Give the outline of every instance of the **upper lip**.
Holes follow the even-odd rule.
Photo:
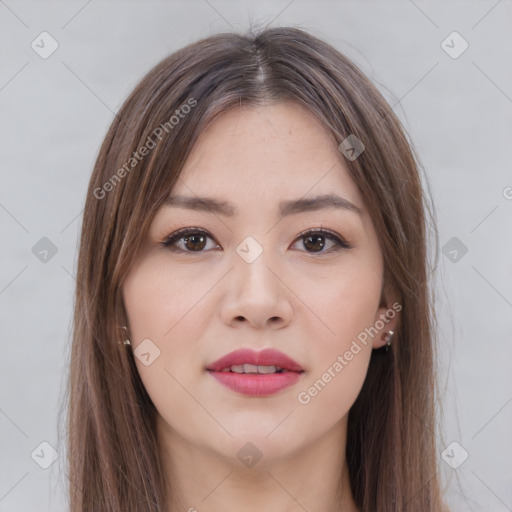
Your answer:
[[[206,370],[221,371],[226,368],[236,365],[250,364],[258,366],[274,366],[291,371],[300,372],[304,371],[301,365],[285,354],[275,349],[268,348],[257,352],[251,349],[240,349],[232,352],[224,356],[207,366]]]

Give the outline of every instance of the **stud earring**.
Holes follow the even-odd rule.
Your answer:
[[[129,345],[131,344],[129,339],[128,338],[123,341],[118,341],[118,344],[122,344]],[[120,326],[126,331],[127,331],[127,327],[125,326]]]
[[[390,330],[382,335],[381,339],[386,343],[386,353],[389,349],[390,344],[391,345],[394,335],[394,331],[392,331]]]

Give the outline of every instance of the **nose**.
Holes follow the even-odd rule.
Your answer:
[[[227,290],[223,300],[221,300],[221,316],[224,323],[232,327],[242,327],[245,323],[256,329],[280,329],[289,324],[293,315],[293,310],[289,299],[292,293],[286,285],[278,270],[270,265],[265,257],[265,251],[255,262],[248,263],[237,256],[234,263],[234,267],[227,282]]]

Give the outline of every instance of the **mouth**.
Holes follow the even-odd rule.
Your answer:
[[[303,368],[295,361],[285,354],[274,349],[268,349],[258,352],[248,349],[243,349],[228,354],[210,365],[206,369],[219,383],[237,393],[257,397],[272,395],[297,383],[304,372]]]
[[[221,372],[230,372],[240,374],[266,374],[264,375],[279,373],[288,372],[292,370],[290,370],[272,365],[260,365],[245,364],[241,365],[234,365],[222,369]]]

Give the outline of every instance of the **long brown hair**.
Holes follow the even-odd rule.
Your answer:
[[[83,219],[77,273],[73,338],[70,355],[67,420],[70,512],[163,511],[165,504],[166,481],[155,433],[156,410],[140,379],[129,346],[117,342],[124,339],[125,314],[121,293],[122,282],[136,257],[153,218],[176,181],[197,137],[213,120],[230,108],[291,100],[308,108],[325,126],[337,145],[353,134],[366,146],[359,158],[345,160],[352,178],[359,188],[378,235],[383,256],[385,282],[395,293],[402,307],[391,351],[373,350],[364,386],[349,414],[346,454],[354,500],[362,512],[439,512],[443,507],[436,461],[436,426],[434,325],[427,253],[427,206],[416,159],[399,120],[377,89],[351,61],[325,42],[297,28],[280,27],[242,35],[230,33],[216,35],[188,45],[160,62],[142,79],[120,109],[103,142],[90,180]]]

